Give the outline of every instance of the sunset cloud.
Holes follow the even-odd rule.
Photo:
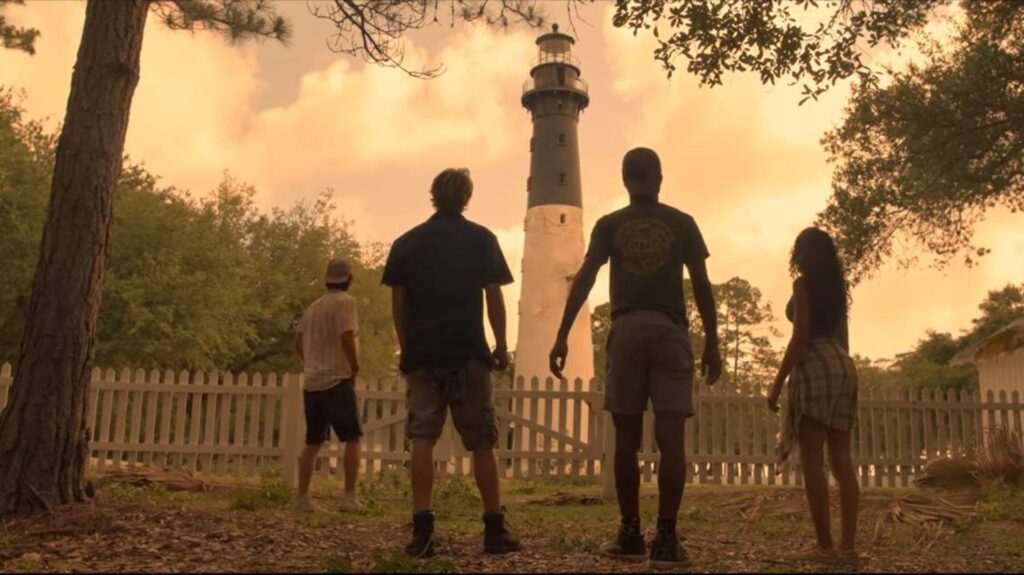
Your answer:
[[[320,42],[231,46],[211,34],[171,32],[153,18],[147,28],[140,81],[134,101],[126,151],[169,184],[201,193],[216,186],[225,170],[258,188],[261,207],[286,206],[328,188],[334,189],[339,214],[351,220],[359,237],[387,242],[430,215],[427,187],[438,170],[454,165],[470,167],[477,187],[467,216],[494,229],[517,280],[520,275],[531,125],[518,100],[536,50],[533,30],[501,32],[474,25],[436,31],[434,38],[415,37],[407,46],[408,64],[445,62],[446,73],[431,81],[413,80],[397,70],[364,65],[356,59],[328,53]],[[760,288],[780,316],[790,291],[787,263],[791,241],[825,205],[830,193],[831,168],[818,140],[841,120],[849,88],[839,84],[818,101],[798,106],[800,89],[786,84],[764,87],[754,75],[727,75],[724,87],[703,88],[681,69],[670,81],[652,55],[654,39],[612,27],[610,3],[585,7],[578,52],[593,98],[580,123],[585,234],[601,214],[627,204],[618,169],[624,151],[640,144],[659,151],[665,167],[663,200],[695,216],[713,254],[708,266],[714,282],[741,275]],[[975,268],[885,270],[855,289],[852,323],[853,351],[875,357],[889,357],[910,347],[928,328],[955,332],[967,327],[986,291],[1024,280],[1021,216],[995,211],[978,230],[978,241],[994,250]],[[0,49],[0,84],[25,89],[30,117],[62,119],[84,15],[84,2],[31,2],[4,9],[12,23],[41,29],[36,57]],[[303,11],[282,5],[294,14],[298,34],[323,34]],[[592,306],[608,300],[607,269],[603,271],[591,299]],[[505,291],[510,312],[517,308],[519,281]],[[510,313],[510,344],[516,339],[516,313]],[[903,56],[880,52],[871,56],[879,61]]]

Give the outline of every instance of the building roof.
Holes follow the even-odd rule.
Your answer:
[[[952,364],[975,363],[1002,353],[1006,353],[1024,347],[1024,317],[1016,320],[989,336],[956,355],[952,360]]]

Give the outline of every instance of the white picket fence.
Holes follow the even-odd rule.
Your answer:
[[[279,471],[291,482],[305,431],[299,375],[280,375],[172,372],[98,369],[93,372],[89,406],[92,472],[146,463],[179,468],[202,474],[246,476]],[[854,455],[863,486],[907,486],[929,458],[969,452],[983,442],[986,430],[998,425],[1021,433],[1024,411],[1019,392],[985,396],[862,389],[858,427],[854,434]],[[602,473],[614,450],[614,435],[609,416],[603,410],[602,382],[532,381],[496,379],[494,397],[499,430],[498,460],[503,477],[601,477],[607,493],[612,493],[612,473]],[[687,422],[688,481],[715,484],[799,485],[800,477],[796,465],[777,466],[774,450],[782,419],[767,409],[761,390],[711,386],[695,383],[695,416]],[[409,455],[405,432],[405,381],[396,378],[360,382],[357,390],[364,426],[363,471],[371,476],[405,468]],[[440,473],[470,474],[472,456],[464,450],[449,420],[434,453]],[[653,416],[648,412],[640,457],[643,482],[654,481],[659,457],[654,441]],[[316,472],[327,477],[340,473],[340,446],[332,439],[319,460]],[[0,408],[6,405],[11,379],[10,365],[0,366]]]

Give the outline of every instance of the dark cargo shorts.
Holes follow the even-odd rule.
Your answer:
[[[681,413],[688,417],[693,415],[693,389],[694,361],[687,325],[676,323],[665,313],[652,310],[634,310],[613,320],[607,343],[605,409],[615,414],[639,414],[645,412],[649,398],[655,412]]]
[[[450,394],[453,378],[459,376],[456,369],[435,369],[419,370],[406,375],[408,416],[407,425],[407,436],[412,441],[436,441],[441,435],[446,419],[447,409],[451,410],[453,422],[467,451],[493,449],[496,445],[498,436],[493,404],[493,386],[490,375],[491,365],[479,360],[473,360],[465,365],[463,376],[464,389],[461,397],[453,403]]]
[[[320,391],[303,391],[306,425],[306,445],[319,445],[329,440],[329,430],[333,427],[339,441],[346,442],[357,440],[363,435],[353,379],[346,379],[328,389]]]

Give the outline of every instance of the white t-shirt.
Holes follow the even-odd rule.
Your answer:
[[[329,292],[312,303],[305,311],[297,329],[302,336],[304,363],[304,389],[310,391],[320,391],[332,388],[343,380],[352,377],[352,368],[342,348],[342,334],[349,331],[357,332],[357,315],[355,298],[344,292]]]

